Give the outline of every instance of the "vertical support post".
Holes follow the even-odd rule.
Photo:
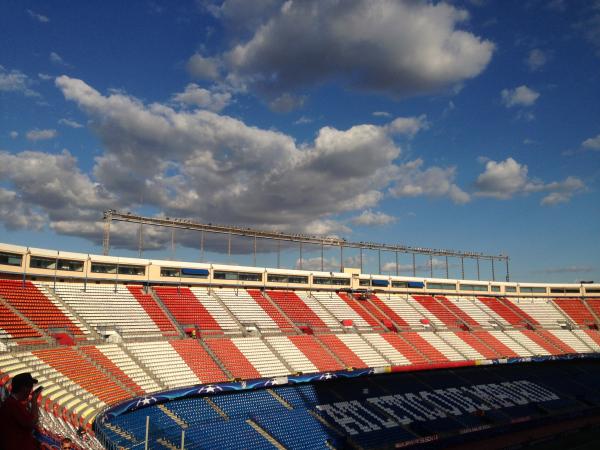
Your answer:
[[[378,273],[381,274],[382,274],[381,257],[381,249],[379,249],[378,252]]]
[[[446,275],[446,279],[449,279],[449,264],[448,257],[446,254],[445,261]]]
[[[257,237],[258,236],[254,235],[253,250],[253,259],[254,267],[256,267],[257,263]]]
[[[395,262],[396,276],[399,276],[399,266],[398,257],[398,253],[396,250],[395,255]]]
[[[175,228],[172,228],[171,237],[171,260],[175,260]]]
[[[148,450],[149,446],[149,416],[146,416],[146,421],[144,445],[144,449],[147,450]]]
[[[280,253],[281,241],[279,240],[277,240],[277,268],[280,268]]]
[[[108,213],[105,213],[104,221],[103,238],[103,255],[106,256],[109,254],[110,244],[110,227],[112,219],[112,214]]]
[[[429,256],[430,273],[430,277],[433,278],[433,256],[431,253]]]
[[[344,244],[340,245],[340,272],[343,272],[344,265],[343,262],[343,245]]]
[[[58,263],[60,251],[57,251],[55,262],[54,276],[53,291],[55,292],[57,277]]]
[[[232,262],[231,261],[231,245],[232,237],[231,233],[232,232],[228,233],[228,263]]]
[[[185,429],[182,429],[181,440],[181,450],[185,450]]]
[[[492,277],[492,281],[495,281],[495,272],[494,259],[492,256],[491,263]]]
[[[138,243],[138,255],[141,259],[143,252],[143,224],[144,223],[140,222],[139,230]]]
[[[363,271],[363,248],[361,247],[359,248],[360,254],[360,268],[361,274]]]
[[[299,244],[299,269],[302,270],[303,266],[303,260],[302,262],[303,256],[303,246],[301,241]]]
[[[464,257],[461,256],[461,279],[463,280],[465,279],[464,262]]]
[[[413,277],[416,277],[416,257],[415,253],[412,253],[412,267]]]
[[[510,281],[509,268],[509,259],[507,255],[506,260],[506,282],[508,282]]]
[[[205,244],[205,232],[203,231],[201,231],[200,248],[200,253],[201,251],[200,257],[200,261],[203,262],[204,262]]]
[[[477,279],[480,280],[480,262],[478,257],[476,258],[477,274]]]
[[[325,270],[324,269],[324,245],[322,241],[321,246],[321,271]]]

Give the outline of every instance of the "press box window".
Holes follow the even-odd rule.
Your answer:
[[[258,273],[229,272],[215,271],[212,277],[217,280],[224,280],[245,281],[262,281],[262,274]]]
[[[456,290],[456,284],[444,283],[427,283],[427,289],[444,290]]]
[[[392,287],[397,288],[407,288],[408,286],[408,282],[402,281],[392,281]]]
[[[561,294],[579,294],[580,292],[580,290],[578,289],[566,288],[551,288],[550,292],[552,293]]]
[[[182,271],[178,268],[161,268],[161,272],[160,273],[161,277],[180,277]]]
[[[505,286],[505,292],[510,293],[516,293],[517,290],[515,286]]]
[[[370,279],[360,279],[359,284],[361,286],[370,286],[371,284]]]
[[[346,286],[350,285],[350,279],[348,278],[322,277],[314,277],[313,279],[313,283],[315,284],[330,285],[335,285]]]
[[[143,266],[122,265],[110,264],[92,263],[92,267],[91,269],[92,273],[114,274],[125,275],[143,276],[145,273],[145,267]]]
[[[488,291],[488,287],[487,285],[467,284],[461,284],[459,289],[466,291]]]
[[[304,284],[308,284],[308,277],[304,276],[291,276],[283,274],[268,274],[267,277],[268,282],[277,283],[283,283]]]
[[[545,294],[547,292],[545,287],[535,287],[525,286],[521,286],[520,288],[520,292],[523,293],[541,293]]]
[[[491,291],[494,292],[500,292],[501,290],[500,286],[494,285],[491,286]]]
[[[22,262],[22,255],[18,254],[8,253],[4,252],[0,252],[0,265],[20,266]]]
[[[30,263],[30,267],[40,269],[51,270],[72,271],[79,272],[83,271],[83,261],[61,259],[51,258],[35,257],[31,257]]]

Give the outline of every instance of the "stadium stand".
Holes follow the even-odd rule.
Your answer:
[[[463,366],[515,358],[577,356],[600,353],[600,335],[597,316],[600,299],[507,296],[431,295],[425,292],[371,292],[232,286],[182,285],[154,283],[134,284],[131,280],[99,281],[43,279],[0,279],[0,387],[17,373],[30,372],[45,386],[41,402],[43,409],[42,424],[62,435],[74,436],[85,449],[76,428],[85,427],[90,449],[100,445],[90,431],[96,417],[114,404],[138,398],[141,402],[161,393],[188,387],[258,379],[284,379],[288,376],[321,375],[352,369],[348,373],[372,370],[379,372]],[[193,413],[198,401],[178,400],[153,409],[156,439],[164,438],[165,447],[177,445],[176,431],[186,430],[191,441],[201,439],[227,447],[217,431],[230,433],[232,442],[253,442],[256,448],[278,446],[295,449],[293,422],[312,431],[304,448],[345,445],[349,434],[332,418],[339,410],[297,409],[300,399],[310,404],[313,393],[321,401],[331,395],[331,403],[350,401],[351,395],[298,388],[287,390],[266,390],[246,396],[208,397],[201,403],[209,428],[202,426],[202,418]],[[129,416],[104,428],[105,437],[134,446],[143,438],[143,427]],[[462,426],[480,426],[481,419],[460,417],[438,422],[431,430],[447,430]],[[356,437],[355,445],[376,446],[392,435],[383,430],[376,435]],[[424,435],[424,428],[417,425],[402,429],[406,439]],[[363,380],[371,394],[387,384],[375,387]],[[243,402],[258,408],[244,410]],[[354,411],[366,405],[347,407]]]

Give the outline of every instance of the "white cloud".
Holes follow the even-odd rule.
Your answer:
[[[339,217],[344,214],[374,209],[391,186],[401,195],[400,187],[414,186],[411,195],[447,196],[456,201],[466,196],[453,182],[455,169],[425,168],[422,162],[398,165],[396,161],[401,152],[387,126],[360,124],[344,130],[322,127],[313,141],[299,144],[288,134],[249,126],[237,119],[205,110],[177,109],[175,104],[145,104],[135,97],[116,91],[103,95],[81,80],[60,76],[55,83],[66,99],[75,103],[88,116],[91,128],[102,141],[104,152],[96,157],[90,174],[82,173],[73,157],[67,153],[58,156],[32,152],[15,155],[2,155],[0,162],[0,182],[14,185],[14,191],[28,203],[42,210],[52,228],[58,232],[101,241],[102,227],[98,220],[99,211],[109,208],[136,209],[142,197],[144,204],[170,217],[193,217],[217,223],[228,223],[332,235],[351,231]],[[123,228],[122,245],[136,246],[135,231]],[[156,233],[157,246],[168,242],[168,236]],[[53,167],[57,167],[51,182],[43,171]],[[414,192],[415,186],[421,186],[421,192]]]
[[[513,89],[505,89],[501,91],[501,96],[503,104],[508,108],[516,106],[530,106],[534,104],[540,96],[540,94],[534,90],[524,85],[523,85]]]
[[[449,197],[455,204],[464,204],[470,201],[470,195],[457,186],[454,182],[456,174],[456,167],[443,168],[439,167],[430,167],[424,170],[422,168],[424,160],[418,159],[399,166],[399,171],[396,183],[389,190],[390,194],[395,197],[415,197],[419,196],[442,197]]]
[[[526,64],[530,71],[536,71],[540,69],[545,65],[546,65],[549,59],[549,55],[545,52],[537,48],[533,48],[529,53],[525,61]]]
[[[476,191],[475,195],[482,197],[489,197],[499,199],[509,199],[515,196],[539,192],[549,192],[541,201],[541,205],[552,205],[569,201],[573,195],[585,191],[586,187],[582,181],[578,178],[570,176],[560,182],[545,183],[539,180],[530,178],[528,174],[528,167],[510,157],[503,161],[497,162],[492,160],[486,161],[485,171],[478,176],[475,185]]]
[[[378,226],[387,225],[392,223],[396,221],[396,218],[380,211],[373,212],[373,211],[369,209],[364,211],[359,215],[351,219],[351,222],[356,225],[371,226]]]
[[[269,108],[275,112],[284,113],[290,112],[297,109],[301,108],[304,104],[306,100],[306,96],[298,96],[288,93],[284,93],[269,102]]]
[[[219,63],[217,59],[203,56],[197,53],[196,52],[188,61],[186,66],[189,74],[198,79],[209,80],[216,80],[219,76]]]
[[[69,65],[58,53],[54,52],[50,52],[49,56],[49,60],[53,63],[57,65],[65,66],[69,66]]]
[[[54,139],[57,135],[57,131],[54,129],[31,129],[26,134],[26,138],[31,141],[36,141]]]
[[[0,64],[0,92],[18,92],[29,97],[39,97],[39,94],[30,88],[31,82],[27,75],[17,70],[13,70],[9,71]]]
[[[45,81],[53,80],[54,78],[54,77],[48,74],[42,73],[38,73],[38,78]]]
[[[73,128],[81,128],[84,126],[77,121],[70,119],[63,118],[59,120],[58,123],[65,126]]]
[[[29,9],[25,10],[31,18],[41,23],[46,23],[50,21],[50,19],[46,16],[35,12]]]
[[[589,138],[582,142],[582,146],[586,149],[599,151],[600,149],[600,133],[596,136],[591,138]]]
[[[376,111],[372,112],[372,115],[378,117],[391,117],[391,115],[389,112],[383,111]]]
[[[412,274],[413,269],[413,265],[410,263],[399,263],[397,267],[396,265],[395,261],[390,261],[382,264],[382,273],[395,273],[397,268],[400,274]],[[418,272],[429,271],[433,268],[433,270],[446,268],[446,264],[445,260],[441,260],[437,258],[432,258],[432,260],[427,259],[425,263],[416,264],[414,269]]]
[[[306,124],[313,122],[313,119],[309,117],[305,116],[301,116],[295,121],[294,122],[295,125],[299,125]]]
[[[18,132],[13,130],[13,131],[10,132],[9,135],[11,138],[12,139],[16,139],[19,135],[19,133]]]
[[[185,88],[184,92],[178,93],[173,96],[173,100],[181,104],[190,106],[194,106],[212,111],[220,111],[226,107],[231,101],[231,94],[227,92],[212,91],[201,87],[194,83],[190,83]]]
[[[393,134],[405,135],[411,138],[417,133],[422,130],[425,130],[429,128],[429,124],[426,119],[426,115],[423,114],[417,117],[400,117],[393,120],[388,126],[389,131]]]
[[[405,0],[356,0],[349,2],[330,0],[306,0],[301,2],[286,2],[279,8],[268,7],[263,10],[249,38],[237,40],[238,44],[229,51],[222,54],[221,58],[231,75],[262,92],[284,93],[303,86],[319,84],[335,78],[350,87],[380,92],[399,97],[445,89],[479,75],[489,63],[495,45],[459,27],[468,20],[468,12],[445,3],[435,4]]]

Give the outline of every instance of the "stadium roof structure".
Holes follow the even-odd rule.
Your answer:
[[[251,228],[198,222],[188,219],[164,217],[150,217],[111,209],[104,211],[103,255],[108,255],[110,248],[110,226],[112,221],[135,223],[140,225],[138,248],[141,256],[143,249],[143,236],[142,227],[146,225],[171,228],[171,246],[174,247],[174,229],[180,229],[196,231],[203,233],[200,242],[202,252],[204,252],[204,233],[224,234],[228,236],[228,254],[231,254],[231,236],[241,236],[254,239],[253,254],[256,262],[257,239],[263,239],[298,244],[300,252],[300,263],[302,259],[302,245],[307,244],[321,246],[321,266],[323,266],[323,246],[340,247],[340,271],[343,271],[343,254],[344,248],[360,249],[360,263],[362,272],[362,250],[373,250],[379,252],[379,272],[381,273],[381,251],[395,252],[396,256],[396,272],[398,272],[398,253],[412,254],[413,276],[416,271],[415,255],[425,255],[430,258],[429,271],[433,271],[433,256],[445,257],[446,278],[449,278],[448,269],[448,257],[460,258],[462,276],[464,280],[464,259],[475,260],[477,265],[477,278],[480,279],[480,261],[489,261],[491,265],[492,278],[495,282],[495,262],[504,263],[506,268],[506,281],[510,281],[509,262],[509,256],[501,254],[495,255],[469,251],[462,251],[409,246],[400,244],[391,244],[371,242],[354,242],[338,237],[312,235],[255,229]],[[280,249],[278,245],[278,262]]]

